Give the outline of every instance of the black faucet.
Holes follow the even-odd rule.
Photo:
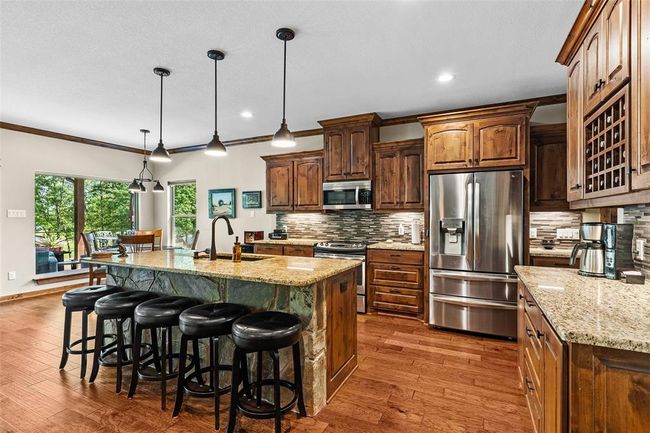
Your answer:
[[[217,259],[217,252],[215,238],[215,223],[220,219],[224,219],[227,225],[228,231],[228,235],[233,235],[234,232],[230,223],[229,219],[225,216],[218,216],[212,220],[212,224],[211,239],[212,239],[210,253],[210,260],[213,261]]]

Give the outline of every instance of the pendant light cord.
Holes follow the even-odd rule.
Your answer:
[[[160,96],[160,107],[159,114],[160,112],[159,131],[159,142],[162,143],[162,125],[163,95],[163,76],[161,73]]]
[[[285,38],[284,43],[284,54],[283,75],[283,117],[282,124],[286,123],[285,109],[286,105],[286,60],[287,46],[287,42]]]
[[[218,125],[217,120],[217,105],[218,101],[217,96],[218,91],[217,84],[217,60],[215,57],[214,62],[214,76],[215,96],[215,114],[214,112],[215,120],[215,133],[216,135],[218,129],[217,126]]]

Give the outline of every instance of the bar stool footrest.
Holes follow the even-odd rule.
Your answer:
[[[237,409],[243,414],[250,418],[259,419],[275,418],[275,408],[273,403],[263,400],[264,405],[271,409],[265,410],[256,407],[256,398],[249,400],[246,396],[247,393],[255,394],[258,381],[250,383],[249,387],[244,387],[238,392]],[[279,382],[281,387],[288,389],[293,392],[293,397],[289,402],[280,408],[280,413],[284,414],[290,411],[296,405],[298,397],[295,384],[286,380],[281,379]],[[273,379],[263,379],[261,382],[262,387],[269,386],[273,387],[275,382]],[[241,403],[244,399],[248,404]]]
[[[197,382],[192,382],[192,379],[196,379],[199,374],[210,374],[212,367],[207,366],[186,376],[183,386],[186,395],[204,398],[214,397],[214,391],[209,384],[201,385]],[[219,364],[218,367],[219,371],[232,371],[232,365]],[[228,386],[219,388],[219,395],[223,395],[231,391],[231,387],[229,384]]]

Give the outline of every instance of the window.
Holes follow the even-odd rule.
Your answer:
[[[136,226],[136,210],[137,200],[128,192],[128,182],[111,181],[79,178],[74,177],[36,174],[35,179],[35,224],[36,274],[65,271],[79,267],[77,261],[84,252],[80,232],[101,232],[106,235],[101,239],[108,242],[118,234],[131,230]],[[102,247],[109,245],[98,245]]]
[[[191,248],[192,246],[196,230],[196,186],[195,182],[185,182],[183,183],[176,183],[170,184],[171,204],[171,226],[172,230],[171,237],[175,247]]]

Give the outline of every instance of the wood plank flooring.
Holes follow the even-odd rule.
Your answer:
[[[381,316],[359,316],[359,368],[326,408],[313,418],[298,418],[294,415],[285,416],[282,430],[303,433],[365,432],[442,433],[490,433],[533,432],[523,394],[518,386],[516,367],[517,353],[515,343],[431,330],[417,321]],[[171,419],[175,385],[169,385],[168,412],[160,412],[158,384],[141,382],[134,400],[126,399],[126,388],[119,396],[114,393],[115,374],[112,369],[102,368],[95,385],[79,379],[79,359],[71,355],[66,369],[59,372],[63,317],[59,294],[41,297],[0,304],[0,432],[31,433],[132,432],[173,433],[213,431],[211,401],[189,397],[179,418]],[[273,421],[241,419],[237,431],[252,433],[273,431]],[[222,399],[221,431],[225,431],[228,397]],[[73,321],[73,329],[78,330],[79,322]],[[131,375],[124,374],[127,385]]]

